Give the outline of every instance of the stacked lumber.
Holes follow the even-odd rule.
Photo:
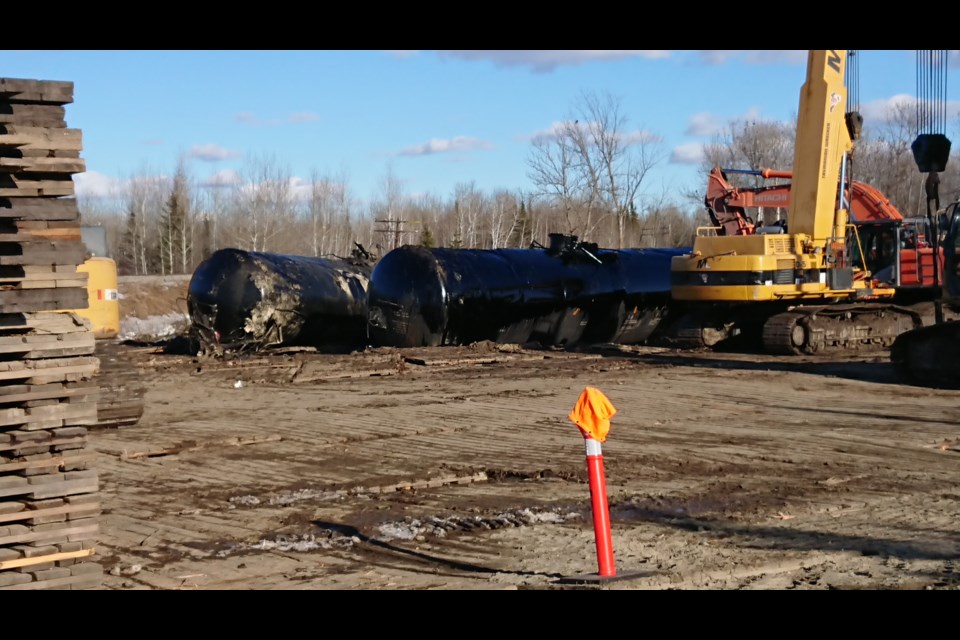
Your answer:
[[[76,270],[86,257],[74,195],[72,174],[83,171],[80,130],[66,128],[64,105],[72,102],[73,83],[0,78],[0,589],[88,588],[101,585],[103,568],[94,560],[100,510],[99,485],[94,453],[87,445],[87,426],[97,424],[98,385],[95,379],[99,366],[90,322],[72,313],[52,311],[87,308],[86,274]]]
[[[101,391],[98,406],[98,415],[97,428],[114,428],[134,426],[138,424],[144,413],[147,387],[142,381],[138,370],[130,365],[122,356],[123,347],[119,341],[98,339],[95,352],[99,362],[98,381]]]

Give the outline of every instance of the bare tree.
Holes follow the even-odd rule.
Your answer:
[[[155,240],[156,234],[150,233],[157,223],[162,206],[162,191],[161,182],[158,177],[148,175],[145,171],[131,178],[127,183],[126,206],[126,216],[119,257],[120,267],[125,271],[130,271],[134,274],[141,275],[152,273],[154,257],[159,255],[159,247]]]
[[[585,189],[583,176],[576,170],[578,152],[573,140],[577,132],[576,121],[566,121],[561,123],[551,132],[536,136],[532,142],[532,150],[527,162],[530,168],[528,175],[536,187],[535,195],[549,201],[562,210],[566,223],[565,232],[570,233],[577,233],[590,226],[595,201],[590,198],[584,198]]]
[[[228,184],[213,184],[197,190],[197,221],[200,227],[200,238],[195,243],[195,263],[206,259],[214,252],[223,247],[224,240],[223,235],[224,220],[229,215],[231,193]]]
[[[501,190],[494,193],[490,215],[490,248],[494,249],[506,246],[519,217],[520,209],[516,195],[506,190]]]
[[[480,221],[487,208],[486,198],[473,181],[458,183],[455,187],[455,206],[457,221],[457,234],[466,247],[480,248]]]
[[[380,197],[371,202],[370,209],[373,219],[382,239],[377,245],[384,251],[396,248],[404,242],[404,225],[408,222],[403,217],[404,202],[403,185],[391,166],[388,166],[380,184]]]
[[[326,253],[329,241],[328,237],[333,225],[336,185],[327,177],[314,172],[311,179],[310,188],[310,198],[308,204],[311,228],[311,245],[312,255],[319,256]]]
[[[734,120],[727,125],[722,133],[715,137],[712,142],[704,146],[704,161],[701,165],[705,185],[707,176],[712,168],[717,166],[729,169],[759,170],[767,168],[782,170],[790,170],[792,166],[795,132],[795,123],[787,123],[769,120],[748,121],[744,120]],[[764,181],[760,176],[732,175],[728,178],[737,186],[759,186]]]
[[[295,205],[293,182],[289,170],[281,166],[271,156],[252,159],[241,173],[241,184],[234,189],[234,227],[237,246],[254,251],[268,251],[277,234],[290,227],[293,221]]]
[[[555,127],[554,132],[535,137],[529,162],[529,176],[536,186],[538,194],[562,210],[567,221],[568,232],[589,235],[608,218],[616,220],[616,246],[623,247],[625,226],[632,207],[636,207],[649,172],[663,157],[656,137],[642,132],[627,132],[627,117],[621,113],[620,100],[610,95],[599,96],[584,92],[574,107],[575,114]]]

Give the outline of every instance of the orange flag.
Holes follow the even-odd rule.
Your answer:
[[[586,387],[580,396],[575,406],[567,417],[591,437],[600,442],[604,441],[610,428],[610,418],[615,415],[616,410],[605,395],[597,389],[592,387]]]

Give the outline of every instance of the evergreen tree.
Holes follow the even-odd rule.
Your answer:
[[[433,235],[428,226],[425,225],[422,230],[420,236],[420,245],[426,248],[432,248],[436,246],[436,241]]]
[[[188,273],[191,267],[192,253],[192,245],[189,230],[189,194],[187,174],[182,160],[174,177],[172,189],[164,207],[160,222],[161,273]]]
[[[532,235],[530,230],[529,219],[526,206],[522,198],[519,205],[519,210],[508,240],[508,246],[520,248],[528,245]]]
[[[140,226],[139,216],[134,208],[130,208],[126,216],[126,221],[117,258],[118,273],[128,273],[136,275],[143,275],[141,268],[142,239],[139,232]]]

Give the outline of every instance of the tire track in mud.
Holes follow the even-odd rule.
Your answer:
[[[926,447],[948,433],[955,396],[898,397],[895,385],[878,385],[806,374],[656,366],[608,360],[591,373],[570,358],[545,369],[526,362],[496,365],[480,374],[468,368],[357,380],[300,384],[288,389],[246,387],[231,395],[228,376],[167,376],[154,395],[169,398],[187,381],[194,387],[181,390],[196,408],[171,404],[136,428],[93,436],[95,447],[275,433],[282,440],[238,448],[208,449],[134,463],[103,455],[109,507],[103,527],[106,548],[120,564],[143,560],[143,585],[171,589],[178,576],[206,572],[209,584],[240,584],[242,574],[268,585],[371,584],[362,571],[379,572],[379,580],[438,585],[410,575],[439,567],[454,584],[533,586],[578,568],[592,570],[592,538],[582,439],[566,415],[585,383],[605,390],[619,410],[604,448],[615,540],[622,561],[653,569],[654,574],[622,588],[694,588],[697,584],[749,589],[777,583],[800,589],[892,581],[889,564],[896,558],[928,584],[945,580],[937,568],[957,540],[949,534],[960,507],[955,498],[925,499],[931,488],[953,486],[957,455]],[[393,545],[387,560],[376,545],[297,551],[295,543],[344,538],[335,527],[353,527],[369,540]],[[508,528],[501,520],[524,509],[547,515],[557,509],[579,514],[561,522],[529,522]],[[408,539],[389,538],[376,527],[438,523]],[[484,482],[430,486],[439,477],[484,472]],[[258,545],[237,557],[210,558],[225,545]],[[741,399],[735,394],[761,387],[778,393]],[[361,487],[400,486],[392,492],[361,493]],[[460,572],[456,562],[488,570]],[[905,405],[927,417],[913,422]],[[326,565],[300,573],[293,567]],[[111,584],[132,580],[124,573]]]

